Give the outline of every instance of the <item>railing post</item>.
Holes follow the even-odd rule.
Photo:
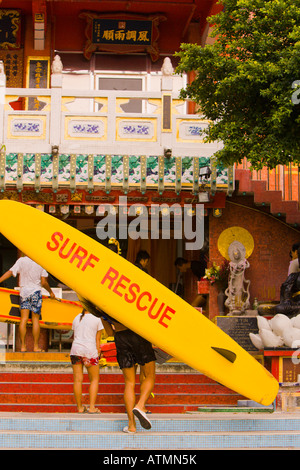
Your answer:
[[[50,122],[50,142],[51,146],[59,146],[61,139],[61,128],[62,108],[61,104],[62,96],[62,63],[60,58],[57,54],[54,59],[52,64],[51,85],[51,99]]]
[[[170,59],[166,57],[163,64],[162,69],[163,75],[161,81],[162,106],[161,139],[161,145],[164,151],[168,150],[170,155],[172,154],[172,102],[173,80],[172,73],[173,75],[173,67]]]

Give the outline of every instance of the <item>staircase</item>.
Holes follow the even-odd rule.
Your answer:
[[[116,455],[133,455],[132,450],[144,450],[140,458],[157,458],[157,453],[151,453],[151,449],[170,451],[159,453],[160,457],[174,455],[181,457],[191,455],[198,459],[197,450],[222,449],[300,449],[300,413],[288,413],[264,407],[250,409],[249,405],[241,405],[245,400],[241,396],[181,363],[169,363],[157,366],[156,382],[154,390],[154,397],[149,399],[147,406],[152,413],[150,417],[152,424],[151,430],[146,431],[137,424],[137,433],[132,436],[121,431],[128,424],[123,401],[123,376],[118,367],[112,365],[101,368],[98,402],[102,414],[77,413],[73,392],[73,378],[70,364],[64,361],[63,355],[60,363],[51,363],[51,354],[35,353],[35,362],[9,362],[0,366],[0,449],[86,450],[91,449],[105,451],[107,458]],[[88,403],[88,377],[85,373],[83,390],[85,403]],[[112,453],[113,450],[123,450],[122,454]],[[50,356],[48,364],[43,358]]]
[[[126,416],[122,414],[104,414],[98,415],[76,414],[63,415],[59,414],[0,413],[0,449],[71,450],[104,449],[105,453],[97,454],[98,463],[112,463],[107,459],[128,456],[138,456],[138,460],[144,463],[172,463],[170,455],[176,455],[177,459],[190,459],[189,455],[194,456],[193,463],[200,463],[200,455],[196,450],[223,449],[221,450],[254,449],[292,450],[300,448],[300,420],[299,415],[276,413],[270,414],[250,414],[216,413],[210,414],[194,413],[186,415],[172,414],[167,417],[162,415],[151,415],[152,429],[146,432],[138,425],[136,434],[130,435],[122,432],[123,427],[127,424]],[[135,454],[131,451],[135,449],[149,451]],[[164,449],[163,453],[151,452],[151,449]],[[111,452],[114,450],[123,450],[122,454]],[[181,464],[188,464],[187,460],[182,460]],[[174,451],[167,454],[166,450]],[[161,461],[164,457],[169,460]]]
[[[73,376],[71,371],[61,372],[51,372],[49,365],[45,371],[40,367],[35,371],[3,371],[0,375],[0,412],[12,412],[73,413],[77,411],[73,392]],[[147,408],[153,413],[181,413],[197,411],[199,407],[220,406],[235,406],[243,397],[210,379],[204,375],[196,372],[182,365],[178,366],[172,365],[172,372],[163,372],[163,367],[157,372],[154,390],[154,397],[149,398]],[[100,370],[100,378],[97,405],[102,413],[125,413],[123,397],[124,383],[123,376],[118,368],[106,367]],[[88,404],[88,395],[89,383],[87,374],[84,374],[83,390],[84,403]],[[137,394],[139,389],[138,378],[137,376]],[[181,369],[189,370],[181,373]]]
[[[238,189],[237,194],[242,195],[249,194],[253,194],[255,204],[270,207],[270,213],[277,217],[285,217],[286,223],[296,226],[300,224],[299,195],[299,181],[298,170],[293,169],[283,170],[264,170],[252,172],[246,167],[239,165],[235,170],[235,180],[238,184],[236,185]]]

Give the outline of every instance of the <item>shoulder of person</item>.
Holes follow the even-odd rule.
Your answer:
[[[21,265],[27,266],[32,265],[37,265],[38,267],[37,263],[27,256],[23,256],[21,257],[16,261]]]
[[[19,269],[21,267],[25,265],[26,261],[25,261],[23,256],[17,259],[12,267],[15,268]]]

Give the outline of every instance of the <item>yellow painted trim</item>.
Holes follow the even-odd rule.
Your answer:
[[[278,382],[281,383],[283,382],[283,357],[279,357],[278,370]]]
[[[154,99],[148,99],[148,104],[153,105],[151,106],[156,106],[156,108],[154,112],[151,113],[153,114],[157,114],[161,115],[162,111],[162,100],[160,98],[156,98]]]
[[[172,100],[172,114],[181,114],[183,113],[179,112],[177,108],[180,106],[184,105],[185,102],[182,100]]]
[[[116,113],[119,114],[124,114],[126,113],[122,110],[121,105],[126,104],[130,101],[130,98],[116,98]]]
[[[97,103],[102,104],[103,106],[99,112],[100,113],[107,113],[108,111],[108,98],[102,97],[104,98],[98,97],[97,96],[94,100],[96,104]]]

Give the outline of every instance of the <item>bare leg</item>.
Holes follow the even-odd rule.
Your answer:
[[[21,317],[19,327],[19,335],[21,343],[21,352],[25,352],[26,350],[26,344],[25,339],[26,337],[27,323],[29,316],[30,311],[27,309],[21,309]]]
[[[128,418],[128,430],[132,432],[136,432],[136,425],[134,416],[132,411],[135,405],[135,384],[136,370],[134,366],[131,368],[126,368],[122,369],[123,374],[125,382],[124,395],[124,400],[127,414]]]
[[[74,380],[73,387],[74,395],[78,410],[78,412],[82,412],[84,411],[84,407],[82,404],[82,392],[83,372],[83,365],[81,364],[74,364],[72,365],[73,371],[73,376]]]
[[[40,347],[39,349],[39,344],[40,330],[39,315],[33,312],[32,313],[32,331],[34,342],[34,351],[37,352],[41,351]]]
[[[146,403],[154,387],[155,379],[155,361],[153,361],[148,363],[143,366],[141,366],[141,374],[142,372],[144,378],[143,379],[141,383],[140,394],[139,400],[138,401],[136,405],[136,407],[145,412],[146,410]]]
[[[90,382],[89,393],[90,406],[89,407],[89,412],[94,413],[99,412],[99,411],[95,406],[98,391],[99,383],[99,365],[93,365],[87,368],[87,369]]]

